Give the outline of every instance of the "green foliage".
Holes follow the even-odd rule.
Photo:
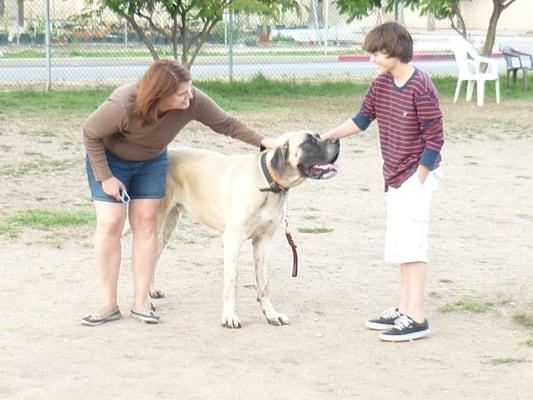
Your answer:
[[[225,11],[231,8],[235,12],[243,11],[261,15],[273,20],[278,19],[282,12],[293,9],[298,11],[299,5],[297,0],[238,0],[234,1],[222,0],[131,0],[127,2],[116,0],[86,0],[87,5],[92,8],[96,3],[100,4],[102,9],[107,8],[121,18],[125,18],[145,43],[154,59],[160,58],[150,38],[145,32],[145,27],[149,27],[152,32],[167,37],[174,46],[174,58],[178,59],[177,45],[179,36],[183,37],[181,52],[181,63],[190,68],[209,34],[222,19]],[[161,19],[160,15],[167,16]]]

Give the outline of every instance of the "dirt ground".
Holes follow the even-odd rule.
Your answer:
[[[290,326],[268,326],[256,302],[251,247],[246,245],[240,259],[238,310],[244,328],[232,331],[221,327],[223,264],[221,237],[214,231],[184,218],[158,265],[157,280],[168,296],[156,303],[162,315],[162,324],[150,327],[128,317],[94,329],[80,325],[79,318],[97,308],[99,299],[92,254],[93,225],[48,230],[24,229],[16,238],[0,234],[0,399],[401,399],[531,399],[533,371],[533,331],[513,320],[517,313],[533,314],[533,163],[532,104],[507,100],[481,108],[443,100],[447,132],[441,185],[434,198],[430,239],[431,256],[427,309],[433,335],[427,339],[399,344],[383,343],[362,323],[398,300],[399,270],[382,262],[385,221],[384,197],[375,126],[365,134],[343,140],[339,175],[329,181],[307,182],[290,192],[289,219],[300,256],[300,275],[291,279],[291,251],[280,231],[271,259],[271,294],[274,306],[291,318]],[[0,207],[2,220],[17,212],[34,209],[92,211],[83,168],[83,148],[79,129],[84,117],[49,114],[44,116],[0,116]],[[351,116],[358,99],[309,99],[289,101],[283,108],[242,112],[239,116],[263,133],[273,134],[304,128],[322,132]],[[180,135],[175,143],[200,146],[229,154],[256,151],[197,125]],[[119,287],[119,305],[126,316],[132,299],[130,239],[126,237]],[[466,298],[489,306],[483,313],[460,310],[445,313],[441,308]],[[332,229],[329,233],[300,233],[298,229],[316,227]]]

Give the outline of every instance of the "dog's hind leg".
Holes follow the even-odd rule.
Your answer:
[[[237,315],[236,310],[237,279],[238,265],[238,258],[244,239],[237,234],[233,233],[229,233],[226,231],[223,238],[224,256],[224,286],[223,305],[222,326],[229,328],[241,328],[241,323]]]
[[[260,304],[264,315],[269,323],[273,325],[286,325],[290,323],[290,321],[286,315],[282,313],[278,313],[274,308],[269,297],[269,285],[267,261],[267,256],[273,237],[271,234],[265,234],[260,237],[254,239],[253,244],[254,258],[257,287],[257,300]]]
[[[158,235],[159,248],[158,259],[159,260],[161,254],[164,249],[167,245],[174,230],[178,222],[180,217],[180,213],[179,208],[176,206],[166,211],[165,215],[159,220]],[[155,299],[164,298],[166,295],[164,291],[155,287],[155,272],[151,283],[149,293],[151,298]]]

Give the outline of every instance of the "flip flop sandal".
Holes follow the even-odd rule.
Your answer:
[[[81,320],[81,323],[87,326],[98,326],[108,322],[114,321],[120,319],[122,315],[118,307],[117,307],[102,315],[97,314],[84,316]]]
[[[160,317],[152,303],[151,305],[150,303],[150,309],[143,312],[138,312],[133,309],[130,310],[130,313],[131,317],[138,319],[144,323],[153,324],[158,324],[160,321]]]

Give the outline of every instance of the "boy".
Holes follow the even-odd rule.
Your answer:
[[[351,119],[322,135],[322,138],[342,138],[365,130],[373,120],[377,119],[383,163],[383,170],[387,200],[387,225],[385,241],[385,262],[400,264],[401,281],[400,301],[398,307],[385,310],[379,318],[366,321],[365,325],[370,329],[383,330],[379,337],[386,341],[402,341],[418,339],[430,335],[429,325],[424,313],[427,273],[427,240],[430,204],[433,191],[438,187],[440,152],[444,142],[442,116],[435,89],[429,77],[409,64],[413,50],[413,41],[407,30],[399,24],[392,22],[375,27],[366,37],[363,48],[371,54],[370,59],[377,67],[378,73],[363,101],[360,111]]]

